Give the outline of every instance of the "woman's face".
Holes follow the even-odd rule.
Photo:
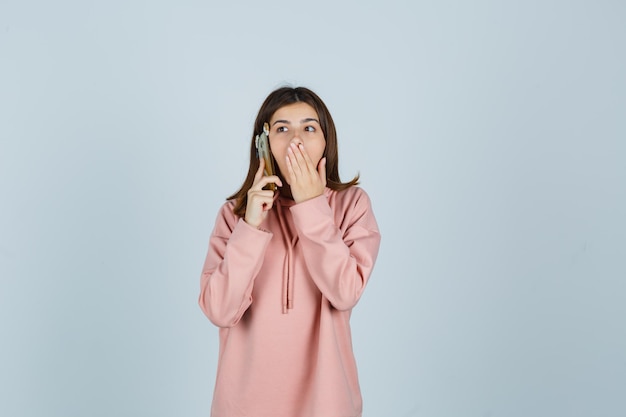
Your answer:
[[[292,143],[298,145],[302,144],[305,151],[315,165],[315,170],[325,150],[326,141],[319,122],[319,118],[313,107],[306,103],[302,102],[297,102],[280,108],[273,114],[269,122],[270,126],[270,132],[269,136],[270,146],[273,156],[283,178],[289,183],[291,183],[288,173],[286,160],[287,154],[287,150]]]

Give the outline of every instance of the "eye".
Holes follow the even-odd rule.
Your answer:
[[[306,126],[304,130],[308,132],[315,132],[316,130],[314,126]]]
[[[285,132],[287,131],[287,127],[285,126],[280,126],[275,130],[279,133],[281,132]]]

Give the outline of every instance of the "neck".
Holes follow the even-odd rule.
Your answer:
[[[289,199],[293,199],[293,198],[290,187],[284,180],[283,182],[283,187],[280,187],[279,191],[281,197]]]

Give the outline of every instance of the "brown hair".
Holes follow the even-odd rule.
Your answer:
[[[250,145],[250,162],[247,176],[240,189],[227,199],[236,199],[234,213],[241,217],[245,216],[247,201],[247,192],[252,186],[255,174],[259,167],[259,160],[256,152],[255,141],[255,135],[262,132],[263,124],[269,121],[275,112],[280,108],[294,103],[303,102],[310,105],[316,112],[319,118],[320,125],[325,138],[326,144],[323,155],[326,159],[326,173],[327,187],[334,190],[342,190],[358,184],[359,177],[358,173],[350,182],[342,183],[339,176],[337,137],[335,126],[331,115],[323,101],[312,91],[304,87],[282,87],[269,94],[263,103],[256,117]]]

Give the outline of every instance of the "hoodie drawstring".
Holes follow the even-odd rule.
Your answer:
[[[289,227],[282,213],[283,208],[280,203],[280,199],[276,199],[276,209],[278,221],[282,232],[283,238],[287,253],[284,263],[283,270],[283,285],[282,294],[283,314],[287,314],[289,309],[293,309],[294,277],[294,269],[293,250],[298,239],[297,234],[290,236]]]

